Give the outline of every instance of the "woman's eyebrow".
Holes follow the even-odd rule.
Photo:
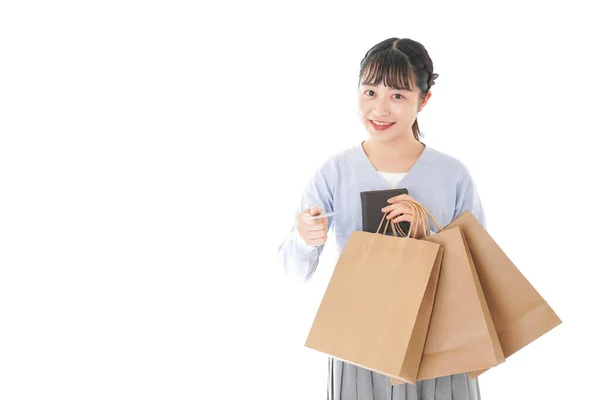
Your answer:
[[[389,87],[389,90],[404,91],[412,92],[413,91],[409,88],[405,88],[403,87],[399,88]],[[363,86],[375,87],[376,88],[379,86],[367,83],[364,83]]]

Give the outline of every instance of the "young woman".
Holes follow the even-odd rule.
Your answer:
[[[428,53],[421,43],[408,39],[390,38],[376,45],[368,51],[360,65],[358,99],[361,119],[369,135],[368,140],[344,150],[329,159],[314,173],[303,195],[295,224],[280,246],[279,254],[287,273],[305,281],[311,278],[316,269],[329,232],[334,232],[333,244],[340,254],[353,231],[362,229],[360,191],[407,188],[410,194],[388,199],[389,205],[381,210],[396,222],[413,220],[412,210],[398,201],[404,199],[413,199],[424,205],[441,225],[445,226],[468,209],[485,227],[485,219],[476,188],[467,168],[459,160],[425,145],[420,139],[417,116],[431,97],[430,89],[438,75],[433,72],[433,65]],[[480,400],[478,380],[462,374],[420,381],[415,384],[391,385],[389,377],[353,365],[333,358],[329,358],[328,400]],[[333,217],[308,220],[304,218],[334,211],[339,212]],[[419,231],[415,236],[420,237],[424,234]],[[432,233],[437,230],[431,225]]]

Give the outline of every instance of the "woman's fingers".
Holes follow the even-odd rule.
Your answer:
[[[414,216],[412,215],[403,214],[405,215],[401,215],[393,219],[393,222],[397,223],[400,222],[404,221],[413,222]]]
[[[382,212],[386,213],[390,213],[387,216],[388,219],[395,217],[401,214],[410,215],[414,214],[413,213],[413,209],[408,206],[403,204],[395,204],[382,208]]]
[[[307,245],[312,246],[319,246],[324,244],[327,240],[327,236],[325,236],[325,237],[317,239],[310,239],[307,241],[306,242]]]
[[[398,204],[393,204],[382,208],[381,211],[385,213],[389,212],[399,209],[409,210],[409,207],[403,204],[400,204],[396,203]]]
[[[319,220],[320,222],[316,224],[308,224],[307,226],[307,230],[310,231],[317,231],[326,230],[327,226],[327,219],[325,218],[321,220]]]
[[[300,236],[305,243],[310,246],[319,246],[324,244],[327,239],[327,233],[328,221],[327,217],[308,220],[306,220],[307,217],[319,215],[324,212],[318,207],[311,207],[298,214],[297,225],[297,230]]]
[[[395,196],[389,199],[388,198],[388,203],[392,203],[390,204],[396,203],[400,201],[415,201],[412,197],[407,194],[403,194],[401,195]]]
[[[298,222],[302,223],[305,225],[309,226],[308,230],[316,230],[321,229],[322,225],[327,226],[327,217],[320,218],[314,219],[306,219],[306,218],[322,214],[322,210],[317,207],[311,207],[302,213],[298,215]]]
[[[328,217],[324,217],[322,218],[307,220],[301,219],[301,223],[303,224],[305,229],[309,231],[315,231],[328,228],[327,227]]]
[[[306,234],[306,238],[310,240],[326,238],[326,232],[325,230],[321,230],[319,231],[308,231]]]

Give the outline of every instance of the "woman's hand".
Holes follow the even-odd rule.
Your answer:
[[[305,218],[322,214],[324,212],[321,208],[314,206],[298,214],[296,228],[300,237],[307,246],[323,246],[327,240],[327,235],[328,219],[327,217],[311,220],[305,220]]]
[[[422,239],[426,233],[423,230],[422,221],[417,221],[415,226],[414,221],[415,217],[413,208],[401,201],[415,201],[413,198],[406,194],[402,194],[388,199],[389,206],[382,208],[382,212],[389,213],[386,218],[396,223],[403,221],[409,221],[413,230],[412,238]]]

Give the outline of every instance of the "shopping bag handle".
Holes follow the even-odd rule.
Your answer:
[[[406,236],[402,230],[399,226],[399,224],[397,223],[392,222],[391,226],[394,236],[398,236],[397,230],[399,231],[401,236],[404,237]],[[379,234],[380,229],[383,224],[383,222],[389,214],[389,211],[388,213],[384,213],[384,214],[376,232],[375,233]],[[389,224],[390,220],[387,220],[386,224],[383,231],[381,234],[385,235],[386,232]],[[410,232],[409,230],[409,234],[410,236]],[[412,230],[412,225],[411,228]]]
[[[427,238],[431,233],[431,232],[427,217],[429,217],[436,227],[439,232],[442,228],[431,213],[421,204],[415,201],[409,200],[401,200],[400,202],[404,203],[412,209],[417,223],[410,224],[408,235],[410,238],[415,233],[420,223]],[[402,238],[406,236],[398,224],[400,223],[392,222],[391,228],[394,236],[398,236],[398,232]],[[384,221],[389,213],[384,213],[376,233],[379,233]],[[382,234],[385,234],[390,220],[387,221]]]
[[[402,200],[399,202],[403,202],[413,209],[413,212],[418,222],[417,224],[412,224],[409,230],[409,236],[411,236],[413,232],[413,228],[415,225],[418,227],[418,223],[422,224],[423,230],[426,238],[431,235],[430,227],[428,221],[428,217],[433,223],[439,232],[442,228],[434,217],[429,210],[420,203],[416,201],[410,200]]]

